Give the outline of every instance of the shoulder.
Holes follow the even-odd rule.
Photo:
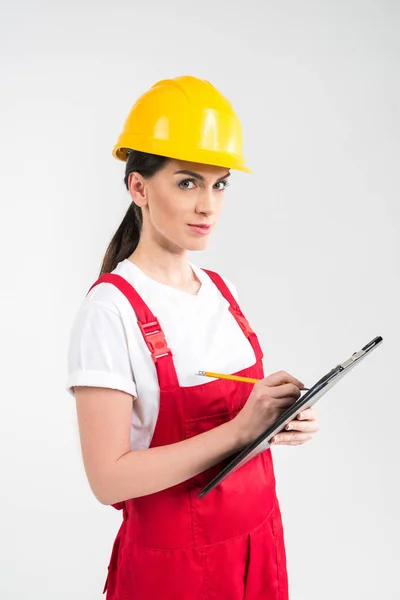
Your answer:
[[[110,282],[100,282],[90,289],[83,301],[81,309],[85,311],[89,310],[98,311],[111,311],[120,316],[126,307],[127,301],[126,297],[121,292],[116,285]],[[135,272],[128,268],[126,261],[121,261],[112,272],[113,275],[118,275],[122,277],[131,285],[135,288]],[[98,281],[96,279],[92,285]]]
[[[130,333],[132,318],[132,307],[126,298],[116,286],[108,282],[102,282],[93,286],[97,281],[96,279],[88,288],[87,292],[76,313],[71,325],[69,345],[71,361],[82,356],[81,363],[86,364],[91,356],[90,360],[93,364],[95,357],[103,353],[104,363],[119,356],[121,361],[121,352],[125,351]],[[112,272],[118,274],[120,269],[117,268]]]

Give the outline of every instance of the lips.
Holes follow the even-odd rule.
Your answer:
[[[212,226],[213,225],[197,224],[188,224],[189,228],[194,232],[201,235],[205,235],[211,232]]]

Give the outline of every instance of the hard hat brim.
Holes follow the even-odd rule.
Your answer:
[[[174,148],[170,142],[154,138],[150,140],[135,135],[122,133],[119,138],[118,142],[114,147],[112,153],[114,157],[124,162],[127,161],[129,150],[136,150],[173,159],[228,168],[251,174],[253,173],[244,163],[243,157],[232,153],[214,151],[207,149],[197,148],[193,150],[190,148],[182,148],[181,144],[179,148]]]

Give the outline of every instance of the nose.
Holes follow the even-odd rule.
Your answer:
[[[216,213],[218,208],[218,199],[217,194],[221,193],[213,189],[203,188],[198,196],[198,200],[196,206],[196,212],[201,213],[207,215],[212,215]]]

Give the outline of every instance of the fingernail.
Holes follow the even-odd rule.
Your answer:
[[[274,443],[277,443],[279,441],[279,437],[277,435],[274,439]]]
[[[300,413],[298,416],[298,419],[302,419],[304,415],[302,414],[304,413]]]
[[[288,430],[292,429],[292,425],[291,424],[287,424],[285,427],[286,430]]]

